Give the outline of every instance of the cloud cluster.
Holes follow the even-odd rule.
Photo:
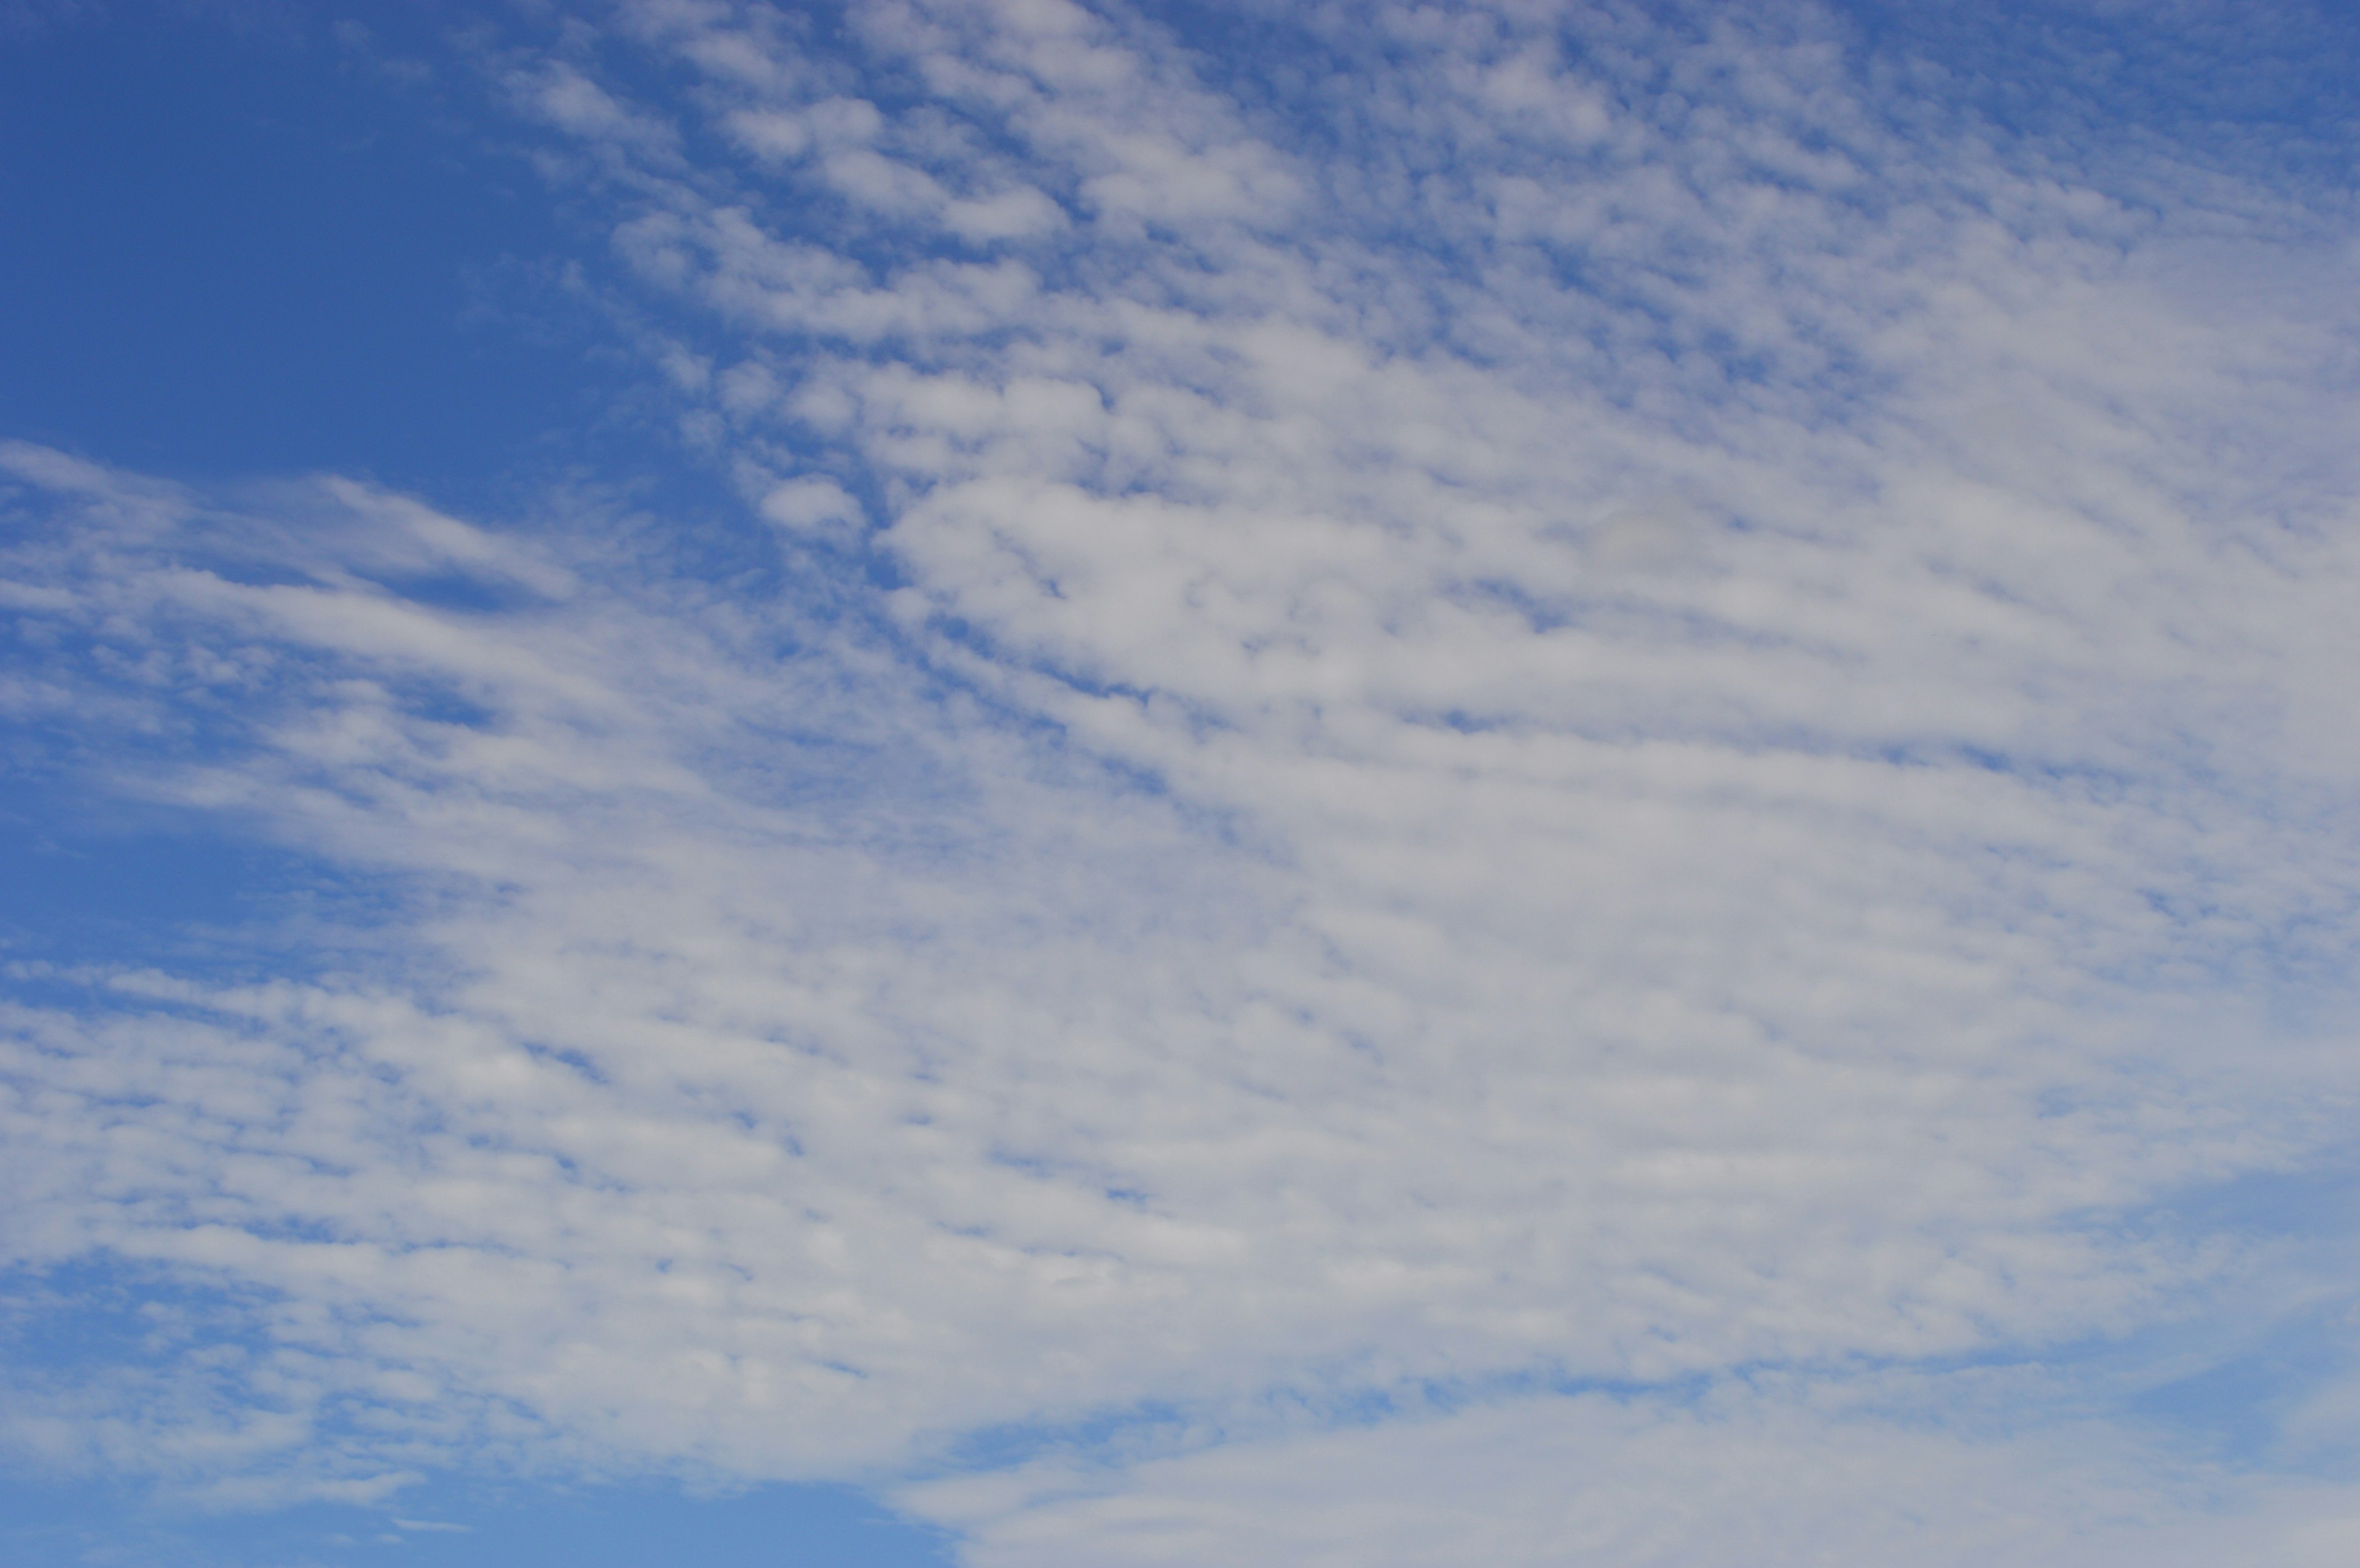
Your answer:
[[[1819,13],[1688,24],[1612,6],[1236,10],[1220,38],[1047,0],[804,11],[645,0],[490,61],[510,104],[552,137],[547,167],[601,202],[690,441],[738,480],[781,570],[718,583],[690,571],[646,520],[583,515],[495,532],[343,480],[224,499],[14,446],[11,722],[77,727],[92,775],[378,879],[388,916],[246,977],[23,971],[3,1066],[11,1256],[46,1268],[96,1255],[251,1295],[255,1335],[171,1364],[255,1439],[203,1460],[168,1446],[196,1417],[91,1418],[86,1388],[27,1398],[17,1441],[197,1473],[284,1462],[350,1486],[461,1451],[770,1476],[992,1471],[900,1494],[968,1531],[977,1563],[2102,1561],[2184,1541],[2219,1478],[2100,1420],[2091,1382],[2024,1374],[1996,1421],[1981,1372],[2209,1313],[2259,1326],[2351,1282],[2190,1213],[2193,1192],[2330,1163],[2351,1106],[2354,718],[2346,252],[2283,196],[2147,205],[1863,70],[1855,39]]]
[[[1949,1431],[1925,1418],[1929,1408],[1954,1419],[1956,1391],[1885,1385],[1872,1397],[1921,1402],[1912,1418],[1852,1409],[1858,1393],[1726,1385],[1699,1401],[1629,1399],[1599,1395],[1497,1403],[1462,1413],[1152,1459],[1109,1478],[1052,1466],[929,1484],[908,1500],[961,1529],[980,1568],[1251,1562],[1392,1568],[1459,1560],[1504,1564],[1883,1563],[2204,1564],[2229,1557],[2318,1565],[2345,1561],[2360,1522],[2332,1489],[2285,1485],[2267,1494],[2267,1516],[2196,1513],[2187,1501],[2218,1492],[2218,1479],[2083,1422],[1996,1439]],[[2054,1392],[2017,1384],[1980,1389],[1970,1399],[2038,1400]]]

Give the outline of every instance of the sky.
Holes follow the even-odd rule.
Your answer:
[[[2360,18],[2333,5],[1293,3],[0,0],[0,1555],[23,1564],[672,1563],[824,1568],[1732,1568],[2348,1563],[2360,1558]]]

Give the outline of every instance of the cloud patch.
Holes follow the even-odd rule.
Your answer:
[[[111,1426],[105,1463],[201,1473],[177,1435],[214,1421],[220,1474],[365,1486],[439,1455],[872,1482],[964,1532],[978,1564],[1286,1562],[2102,1562],[2335,1550],[2341,1493],[2231,1472],[2128,1410],[2127,1345],[2190,1322],[2342,1341],[2312,1306],[2352,1288],[2348,1267],[2206,1218],[2202,1194],[2333,1168],[2353,1105],[2352,551],[2342,294],[2217,297],[2223,240],[2312,280],[2349,267],[2283,193],[2158,208],[1852,70],[1831,17],[1686,28],[1612,12],[1378,6],[1356,26],[1252,16],[1294,52],[1229,52],[1126,12],[914,4],[853,8],[830,54],[764,7],[620,5],[605,43],[692,84],[666,96],[567,46],[506,76],[522,113],[592,160],[615,286],[664,325],[649,373],[748,495],[747,572],[716,576],[650,521],[578,508],[534,528],[486,527],[340,478],[209,495],[12,445],[9,719],[36,738],[78,724],[81,776],[377,880],[393,916],[244,978],[120,970],[18,974],[3,1070],[11,1257],[33,1271],[104,1258],[239,1301],[246,1350],[172,1349],[157,1376],[188,1402]],[[105,1390],[43,1386],[41,1409],[87,1410]]]

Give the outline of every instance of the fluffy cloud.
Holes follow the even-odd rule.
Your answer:
[[[1882,82],[1822,17],[1682,27],[1617,11],[1380,7],[1353,19],[1239,15],[1235,50],[1138,18],[1026,4],[858,7],[834,53],[761,6],[626,5],[605,39],[694,78],[678,103],[638,102],[581,51],[502,65],[515,103],[570,143],[646,310],[670,311],[683,415],[741,480],[784,572],[715,583],[619,518],[489,531],[341,480],[225,501],[15,446],[16,719],[82,725],[100,783],[207,813],[377,879],[385,919],[247,977],[27,972],[5,1063],[14,1256],[48,1268],[95,1255],[252,1296],[253,1339],[159,1376],[248,1436],[191,1458],[192,1413],[89,1417],[89,1387],[28,1395],[19,1437],[194,1475],[295,1465],[349,1486],[466,1452],[872,1480],[976,1469],[978,1443],[1034,1460],[899,1494],[967,1531],[977,1563],[1799,1561],[2155,1560],[2233,1484],[2099,1414],[2125,1379],[1982,1376],[2208,1314],[2248,1333],[2349,1289],[2346,1273],[2204,1220],[2191,1193],[2330,1163],[2350,1105],[2352,654],[2343,254],[2282,194],[2213,202],[2194,169],[2165,208]],[[2308,287],[2224,293],[2222,256]],[[2337,1502],[2300,1505],[2330,1552]]]

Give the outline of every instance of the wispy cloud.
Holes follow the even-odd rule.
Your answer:
[[[855,7],[840,28],[761,7],[635,4],[491,69],[605,222],[685,431],[738,483],[778,568],[717,583],[669,552],[660,523],[588,512],[496,530],[341,479],[211,496],[12,446],[14,672],[0,698],[28,735],[71,723],[92,777],[385,878],[397,917],[356,943],[251,976],[27,972],[5,1062],[10,1245],[36,1265],[101,1254],[257,1294],[259,1341],[204,1396],[279,1422],[214,1465],[390,1475],[457,1451],[891,1481],[989,1563],[1727,1561],[2212,1561],[2264,1538],[2197,1517],[2244,1486],[2123,1415],[2143,1372],[2073,1354],[2196,1320],[2260,1334],[2349,1292],[2348,1270],[2212,1220],[2195,1195],[2265,1172],[2327,1177],[2348,1124],[2353,894],[2348,237],[2322,209],[2147,147],[2119,185],[2098,150],[2005,138],[1819,13],[1687,25],[1615,9],[1238,13],[1242,43],[1031,0]],[[2269,1550],[2334,1552],[2338,1495],[2284,1492]],[[196,1475],[169,1412],[121,1415],[158,1468]]]

